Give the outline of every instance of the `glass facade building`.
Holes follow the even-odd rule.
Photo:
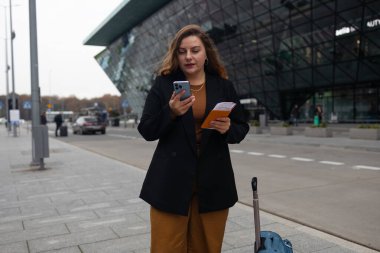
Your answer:
[[[95,57],[98,62],[121,93],[125,95],[134,112],[141,114],[147,93],[152,85],[154,73],[167,49],[168,43],[178,29],[190,23],[200,24],[214,40],[225,64],[229,75],[241,99],[256,98],[259,107],[264,107],[272,119],[287,120],[294,105],[300,105],[301,120],[312,121],[315,106],[319,105],[323,108],[325,120],[330,120],[333,114],[339,122],[380,122],[380,0],[207,0],[173,0],[163,1],[124,29],[122,24],[119,28],[123,32],[113,37],[96,32],[86,41],[87,45],[97,45],[91,40],[98,36],[108,37],[107,48]],[[124,3],[124,10],[133,9],[140,10],[136,6],[137,0],[131,0]],[[119,17],[124,14],[120,11],[112,14]],[[253,110],[250,117],[257,117]]]

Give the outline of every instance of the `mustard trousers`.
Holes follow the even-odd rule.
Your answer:
[[[151,225],[151,253],[220,253],[221,251],[225,228],[228,215],[228,209],[212,212],[199,214],[198,209],[198,199],[195,194],[192,200],[190,207],[188,216],[182,216],[161,211],[151,207],[150,213]]]

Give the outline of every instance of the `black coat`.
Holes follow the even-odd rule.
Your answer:
[[[249,125],[246,123],[241,105],[231,82],[214,75],[206,74],[206,116],[218,102],[233,102],[237,104],[230,115],[231,121],[231,126],[227,133],[222,135],[215,130],[207,129],[202,131],[201,154],[197,157],[195,129],[193,113],[191,108],[183,115],[172,120],[168,103],[173,91],[173,80],[186,80],[183,74],[169,76],[158,76],[148,95],[141,120],[138,129],[142,136],[149,141],[159,140],[141,190],[140,197],[154,207],[163,211],[183,215],[188,215],[189,206],[193,192],[192,187],[196,183],[199,202],[199,209],[200,213],[225,209],[233,206],[238,199],[234,176],[229,151],[228,144],[237,143],[243,140],[249,130]]]

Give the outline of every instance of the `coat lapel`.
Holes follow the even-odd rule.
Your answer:
[[[187,139],[195,155],[197,153],[196,150],[196,145],[195,126],[195,122],[194,120],[192,108],[190,108],[185,114],[181,116],[181,121],[187,137]],[[174,80],[172,81],[176,81],[187,80],[183,73],[179,70],[175,75]]]

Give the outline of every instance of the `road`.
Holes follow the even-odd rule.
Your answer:
[[[230,146],[239,196],[239,201],[250,206],[253,198],[250,187],[250,180],[254,175],[259,178],[260,209],[271,213],[375,249],[380,250],[380,243],[379,239],[380,229],[380,161],[378,152],[328,147],[319,147],[296,145],[287,145],[255,138],[252,134],[240,144]],[[143,140],[134,128],[107,128],[107,135],[90,135],[80,136],[71,134],[61,140],[74,145],[126,163],[145,170],[149,165],[156,143]]]

